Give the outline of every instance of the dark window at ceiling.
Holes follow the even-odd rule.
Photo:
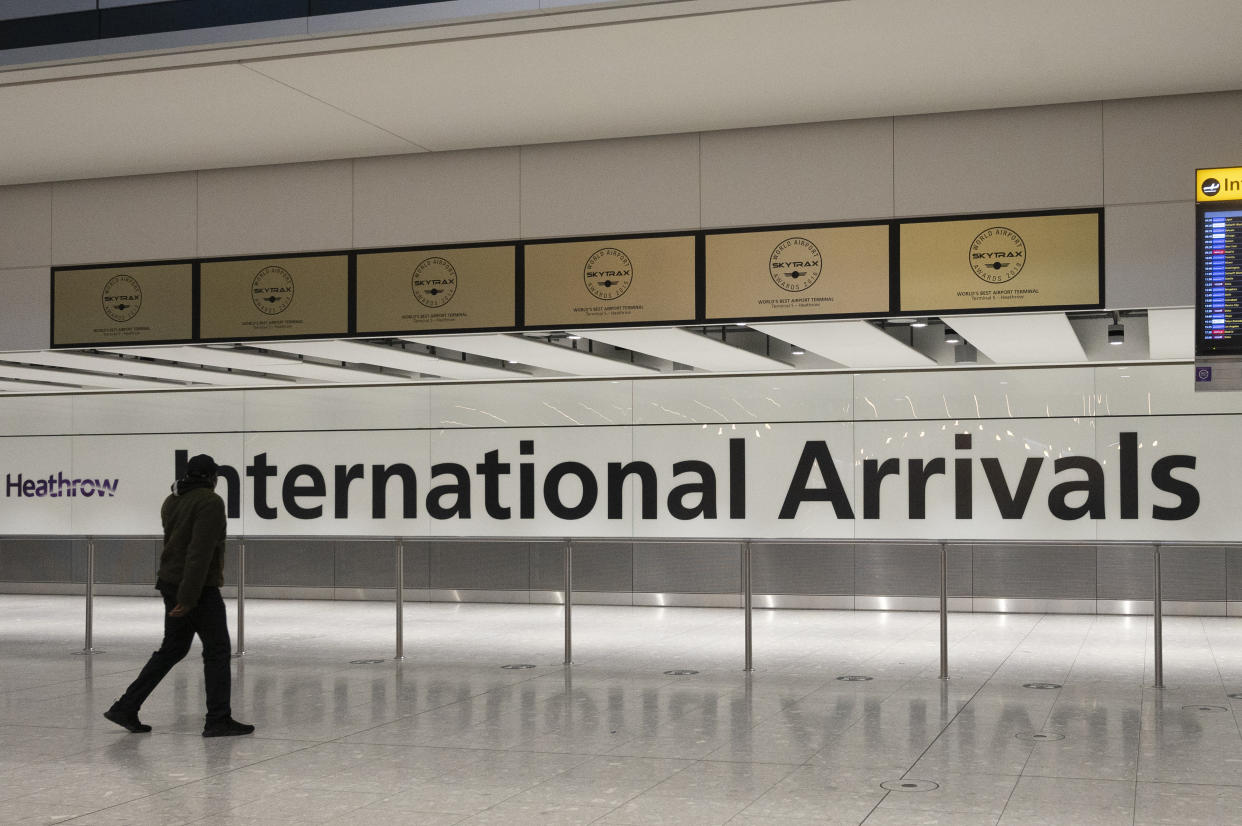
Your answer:
[[[98,39],[99,35],[97,11],[84,11],[0,21],[0,50],[24,48]]]
[[[407,6],[419,6],[447,2],[447,0],[163,0],[142,4],[0,21],[0,50],[12,49],[244,24]]]
[[[384,0],[309,0],[310,10],[310,15],[323,15],[408,6],[428,5],[440,2],[445,2],[446,0]]]
[[[308,0],[265,0],[259,3],[252,0],[173,0],[169,2],[157,2],[138,5],[100,9],[100,37],[105,39],[174,31],[253,23],[307,16]]]

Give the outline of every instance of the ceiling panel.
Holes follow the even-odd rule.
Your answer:
[[[667,328],[590,330],[574,331],[574,334],[596,341],[709,371],[720,372],[787,370],[793,367],[784,362],[730,345],[722,341],[684,329]]]
[[[349,341],[305,341],[281,343],[264,343],[264,349],[353,363],[363,363],[446,378],[474,380],[524,377],[524,373],[443,358],[423,353],[410,352],[388,346]]]
[[[1088,360],[1082,344],[1065,314],[1054,313],[944,316],[943,321],[996,364],[1047,364],[1084,362]]]
[[[180,345],[175,346],[122,347],[111,348],[107,351],[143,357],[241,370],[278,375],[282,366],[292,366],[295,362],[285,357],[251,350],[240,350],[229,347]]]
[[[283,383],[276,380],[259,378],[218,371],[211,371],[182,366],[119,358],[106,355],[95,355],[62,351],[42,351],[44,352],[22,354],[22,360],[29,363],[71,369],[115,373],[133,377],[142,377],[217,386],[249,386]]]
[[[1148,309],[1147,314],[1149,346],[1149,357],[1153,359],[1194,359],[1194,347],[1195,337],[1194,322],[1195,312],[1193,308],[1170,308],[1168,309]]]
[[[1237,50],[1220,41],[1204,45],[1201,31],[1242,25],[1242,4],[1197,0],[1175,4],[1146,2],[1137,14],[1132,0],[1100,0],[1087,15],[1076,0],[997,6],[981,2],[914,3],[876,0],[869,2],[798,3],[780,7],[629,21],[618,24],[517,32],[501,36],[272,59],[247,65],[432,150],[714,130],[749,126],[1128,97],[1234,87],[1242,78]],[[779,33],[781,60],[761,45]],[[1014,49],[1013,32],[1040,49]]]
[[[750,326],[768,335],[785,341],[847,367],[862,368],[889,368],[931,366],[935,361],[865,321],[845,321],[798,322],[754,324]]]
[[[23,366],[0,361],[0,377],[67,384],[89,389],[144,389],[161,388],[168,389],[175,386],[155,380],[109,375],[95,375],[58,370]],[[0,359],[11,359],[15,361],[24,361],[28,353],[0,353]]]
[[[188,364],[201,364],[263,373],[292,380],[323,382],[360,383],[377,382],[387,383],[405,381],[406,379],[371,372],[305,362],[286,356],[252,350],[245,350],[207,346],[176,346],[166,347],[113,348],[112,351],[178,361]]]
[[[500,334],[482,335],[411,336],[402,338],[409,341],[532,366],[577,376],[619,376],[652,374],[658,372],[652,369],[517,335]]]
[[[421,148],[239,65],[220,65],[65,80],[46,83],[0,87],[0,184],[99,177],[413,152]]]
[[[75,389],[74,387],[58,386],[51,384],[43,384],[0,379],[0,391],[25,392],[42,392],[69,391]]]
[[[1242,53],[1230,37],[1203,37],[1203,33],[1242,30],[1242,4],[1232,0],[1098,0],[1086,6],[1079,0],[998,4],[979,0],[768,3],[697,1],[605,9],[544,9],[538,15],[327,38],[304,38],[0,70],[0,184],[355,157],[420,151],[515,145],[1236,89],[1242,86]]]

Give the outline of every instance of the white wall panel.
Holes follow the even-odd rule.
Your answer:
[[[524,238],[623,233],[696,228],[700,227],[699,136],[695,134],[676,135],[525,147],[521,149],[521,230]]]
[[[910,373],[862,373],[855,377],[855,410],[858,419],[898,420],[1004,418],[1043,416],[1080,416],[1089,414],[1094,385],[1092,371],[1033,368],[1024,370],[995,370],[991,369]]]
[[[702,137],[702,223],[708,227],[848,220],[890,217],[893,213],[893,122],[890,118],[704,133]]]
[[[1237,413],[1242,411],[1242,392],[1195,392],[1193,364],[1178,365],[1138,365],[1096,368],[1097,400],[1094,411],[1104,415],[1160,415]]]
[[[263,454],[266,466],[275,472],[269,474],[243,472],[242,528],[247,535],[293,535],[308,536],[339,535],[424,536],[430,531],[423,507],[428,481],[430,431],[323,432],[247,433],[243,444],[246,464],[256,464],[256,457]],[[417,475],[418,519],[403,519],[401,479],[390,479],[386,487],[385,518],[372,517],[373,464],[388,466],[400,463],[409,465]],[[303,508],[322,507],[322,517],[313,519],[295,518],[290,514],[284,493],[286,485],[303,486],[311,484],[308,476],[290,476],[291,469],[304,464],[314,465],[322,475],[325,493],[321,496],[298,495],[291,490],[293,504]],[[336,510],[337,465],[347,468],[360,464],[365,475],[345,485],[347,512],[343,516]],[[275,519],[262,518],[256,507],[256,484],[263,487],[263,504],[275,510]]]
[[[160,508],[176,478],[175,467],[175,450],[186,450],[190,456],[207,452],[219,464],[232,466],[244,477],[241,434],[185,434],[139,435],[76,436],[72,438],[73,472],[75,478],[118,480],[113,496],[75,496],[69,500],[72,508],[69,532],[79,534],[161,534]],[[242,532],[243,520],[230,518],[227,529],[230,536]],[[226,496],[226,483],[221,479],[216,489],[222,496]],[[44,526],[40,532],[55,532]]]
[[[25,396],[0,396],[0,436],[67,435],[73,433],[73,397],[65,395]]]
[[[354,244],[361,248],[516,239],[519,235],[519,150],[513,147],[495,150],[431,153],[356,160],[354,184]]]
[[[46,184],[0,187],[0,269],[20,267],[45,266],[51,263],[51,235],[52,231],[51,186]]]
[[[1106,271],[1105,298],[1107,306],[1118,308],[1185,306],[1194,304],[1195,234],[1193,200],[1185,200],[1173,203],[1109,206],[1105,213],[1105,261]],[[1193,189],[1193,169],[1189,188]]]
[[[261,253],[348,249],[352,242],[353,161],[332,162],[214,170],[200,173],[198,254],[202,256],[224,256]]]
[[[749,376],[741,377],[704,377],[634,382],[634,419],[636,424],[753,423],[848,420],[851,416],[854,376],[847,374],[821,375]]]
[[[437,386],[430,395],[430,426],[442,428],[485,428],[530,426],[563,427],[631,424],[633,420],[633,383],[625,380],[606,380],[590,382],[523,382],[487,385],[455,384]]]
[[[1090,519],[1062,520],[1051,514],[1048,502],[1049,491],[1065,477],[1054,478],[1052,462],[1061,456],[1092,456],[1095,446],[1094,419],[1021,420],[1010,421],[962,422],[945,426],[936,423],[924,429],[908,428],[899,433],[891,424],[861,422],[856,426],[855,509],[859,538],[1092,539],[1096,534],[1096,523]],[[1003,497],[1019,497],[1019,480],[1031,459],[1039,469],[1021,518],[1005,518],[980,462],[981,458],[998,459],[1005,476]],[[885,478],[879,485],[879,518],[866,519],[863,486],[866,460],[882,461],[898,458],[900,474]],[[925,485],[925,513],[921,518],[911,507],[911,459],[929,462],[943,458],[945,473],[930,476]],[[970,518],[957,517],[957,459],[968,460]],[[970,447],[958,449],[955,444],[958,434],[970,434]],[[1084,474],[1076,473],[1072,478],[1080,480]]]
[[[6,298],[0,308],[0,350],[41,349],[50,346],[51,309],[50,304],[50,269],[46,267],[0,270],[0,290]]]
[[[193,173],[171,174],[61,182],[52,185],[52,257],[54,265],[188,258],[195,256],[197,211],[196,200],[197,175]]]
[[[567,425],[533,394],[508,406],[514,386],[469,386],[477,394],[464,406],[457,385],[404,388],[286,390],[94,395],[74,400],[78,416],[69,420],[66,396],[0,399],[0,427],[14,436],[0,439],[0,474],[119,479],[115,495],[74,503],[73,515],[0,488],[0,533],[146,533],[175,470],[175,451],[208,452],[243,475],[242,516],[230,530],[263,535],[615,536],[1017,539],[1145,539],[1156,537],[1225,540],[1236,537],[1234,497],[1242,467],[1237,438],[1242,394],[1214,394],[1203,408],[1192,394],[1179,398],[1171,367],[1150,367],[1124,378],[1119,368],[902,374],[952,380],[950,406],[977,395],[985,418],[928,416],[928,421],[725,421],[631,426],[624,421],[633,385],[665,382],[551,382],[539,384],[555,407],[617,411],[616,419],[582,417],[581,426]],[[1055,485],[1088,478],[1080,468],[1053,472],[1056,458],[1090,456],[1100,463],[1104,518],[1059,518],[1048,502]],[[588,466],[599,490],[595,506],[577,518],[558,518],[545,500],[544,477],[562,461]],[[651,463],[658,485],[656,518],[638,519],[637,483],[626,481],[622,518],[608,519],[607,467],[633,459]],[[488,516],[484,476],[476,469],[491,449],[510,467],[497,488],[505,507],[518,502],[523,462],[535,469],[536,512],[532,518]],[[470,480],[471,518],[434,519],[425,510],[436,462],[459,463]],[[1179,494],[1152,475],[1158,459],[1173,454],[1193,455],[1196,466],[1173,473],[1202,497],[1198,511],[1174,521],[1153,519],[1150,505],[1172,506]],[[669,493],[678,485],[701,482],[704,473],[672,469],[679,460],[707,463],[715,480],[715,517],[678,518],[670,509]],[[399,482],[389,483],[384,518],[372,517],[373,465],[408,464],[417,476],[417,517],[401,519]],[[1118,513],[1122,485],[1118,446],[1121,432],[1136,433],[1138,519]],[[866,460],[899,460],[899,473],[880,485],[880,513],[868,519],[861,469]],[[946,473],[928,479],[924,516],[911,512],[910,460],[944,461]],[[1022,518],[1003,518],[999,496],[1014,497],[1027,460],[1035,460],[1034,481]],[[323,494],[283,492],[291,468],[311,464],[323,478]],[[957,517],[956,459],[970,464],[970,518]],[[362,478],[349,484],[346,512],[336,512],[337,467],[361,466]],[[1027,379],[1010,403],[1025,416],[1003,414],[1004,376]],[[1071,411],[1098,374],[1093,416]],[[237,419],[237,395],[247,398],[245,430],[210,432]],[[995,494],[983,466],[982,459],[999,460],[1004,479]],[[807,493],[795,513],[780,514],[795,481]],[[571,474],[562,484],[562,502],[578,504],[581,486]],[[276,510],[267,519],[256,509],[256,483],[266,478],[266,505]],[[440,394],[432,420],[418,418],[419,405]],[[797,393],[804,410],[813,414],[812,382]],[[194,423],[199,432],[166,433],[169,422]],[[271,477],[245,471],[263,454]],[[700,503],[700,493],[689,491],[675,501],[692,508]],[[290,510],[322,505],[319,516],[294,517]],[[841,513],[818,493],[826,489],[845,505]],[[745,513],[730,513],[736,497],[744,497]],[[520,453],[523,439],[535,444],[528,457]],[[1078,491],[1065,499],[1070,507],[1082,502]],[[546,415],[553,426],[526,424]],[[958,434],[970,434],[970,445],[958,445]],[[463,420],[441,421],[453,409]],[[466,422],[468,405],[480,416]]]
[[[419,428],[429,426],[427,388],[411,386],[391,387],[317,388],[300,388],[286,392],[245,391],[244,396],[244,427],[249,431],[288,431],[292,430],[321,431],[380,429],[389,428]]]
[[[471,519],[434,519],[420,509],[420,529],[433,535],[562,537],[567,536],[631,536],[633,529],[632,505],[627,502],[620,519],[608,519],[607,465],[611,462],[627,463],[633,457],[629,427],[570,428],[518,428],[481,431],[449,430],[435,432],[429,443],[425,468],[441,462],[461,464],[471,474]],[[547,505],[549,471],[564,461],[584,465],[597,486],[593,509],[579,519],[557,518]],[[498,504],[510,509],[508,519],[491,518],[485,508],[484,478],[474,470],[490,450],[498,450],[498,462],[510,464],[510,473],[498,477]],[[560,503],[569,508],[589,504],[579,476],[569,472],[555,486]],[[534,518],[521,519],[520,500],[521,466],[525,462],[533,465]],[[438,486],[455,484],[453,477],[443,473],[434,477],[420,472],[420,484],[425,498]],[[520,454],[520,443],[524,440],[532,442],[533,453],[527,457]],[[456,498],[450,494],[439,502],[449,507]]]
[[[1234,448],[1240,422],[1237,416],[1205,417],[1195,417],[1193,427],[1186,427],[1186,419],[1157,417],[1139,418],[1102,418],[1098,420],[1098,456],[1104,464],[1111,486],[1118,475],[1120,433],[1135,432],[1138,438],[1137,483],[1138,503],[1137,519],[1120,518],[1115,487],[1110,490],[1109,518],[1099,523],[1100,539],[1126,539],[1184,541],[1237,541],[1237,492],[1242,484],[1242,465]],[[1175,455],[1193,457],[1194,469],[1183,467],[1172,471],[1173,478],[1193,486],[1198,503],[1197,511],[1190,518],[1174,520],[1153,519],[1154,507],[1175,508],[1181,501],[1180,496],[1162,490],[1155,482],[1154,466],[1160,461]]]
[[[72,405],[72,433],[79,434],[209,433],[241,431],[243,424],[243,391],[201,392],[200,393],[168,392],[75,395],[64,400]],[[192,454],[205,451],[192,449]]]
[[[1112,204],[1193,200],[1196,168],[1238,165],[1242,160],[1238,137],[1242,132],[1242,92],[1110,101],[1104,103],[1105,203]]]
[[[63,534],[72,532],[70,497],[48,495],[45,483],[44,495],[37,495],[37,491],[26,487],[25,482],[53,479],[58,480],[54,490],[59,493],[59,480],[64,477],[74,478],[73,451],[72,439],[63,437],[0,438],[0,482],[3,486],[3,505],[0,509],[0,534]]]
[[[899,216],[1089,206],[1102,203],[1102,145],[1099,104],[1067,105],[940,114],[898,118],[895,125],[895,211]]]
[[[852,538],[854,522],[835,518],[831,507],[819,501],[802,507],[796,518],[780,519],[781,508],[806,440],[825,441],[831,451],[832,463],[848,492],[851,485],[852,424],[844,423],[798,424],[774,423],[771,430],[740,425],[735,429],[727,425],[646,427],[633,430],[634,457],[654,464],[659,479],[657,519],[635,519],[634,535],[638,537],[689,537]],[[710,463],[715,485],[715,518],[697,517],[684,520],[673,516],[668,505],[670,496],[678,486],[703,484],[701,474],[689,468],[674,476],[673,465],[684,460]],[[731,442],[740,441],[745,451],[745,492],[731,485]],[[705,497],[693,491],[677,497],[682,506],[696,508]],[[735,496],[744,493],[745,518],[732,518],[730,509]],[[811,478],[811,487],[823,487],[822,477],[815,473]]]

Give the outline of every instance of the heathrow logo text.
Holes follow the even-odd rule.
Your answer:
[[[26,477],[22,474],[5,474],[5,498],[50,498],[73,497],[114,497],[119,485],[119,479],[67,477],[61,472],[43,477]]]

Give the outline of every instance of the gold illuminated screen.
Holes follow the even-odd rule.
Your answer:
[[[902,312],[953,310],[999,310],[1042,307],[1098,306],[1101,302],[1099,213],[1093,213],[902,223],[900,227],[900,308]]]
[[[708,235],[706,239],[706,314],[708,318],[748,318],[885,313],[889,311],[889,225],[864,226],[787,230]]]
[[[111,344],[159,341],[189,341],[192,336],[192,264],[128,266],[56,271],[54,280],[53,303],[52,345]]]
[[[507,246],[458,248],[367,254],[359,254],[357,262],[357,331],[366,333],[513,327],[515,323],[515,247]]]
[[[1231,201],[1242,201],[1242,167],[1220,168],[1200,169],[1196,170],[1196,202]]]
[[[526,325],[567,327],[611,323],[684,321],[695,318],[695,247],[693,235],[658,238],[620,239],[526,245],[525,249],[525,321]]]
[[[338,255],[275,258],[205,263],[201,265],[200,294],[200,336],[206,339],[280,337],[311,335],[342,335],[348,333],[348,256]]]

